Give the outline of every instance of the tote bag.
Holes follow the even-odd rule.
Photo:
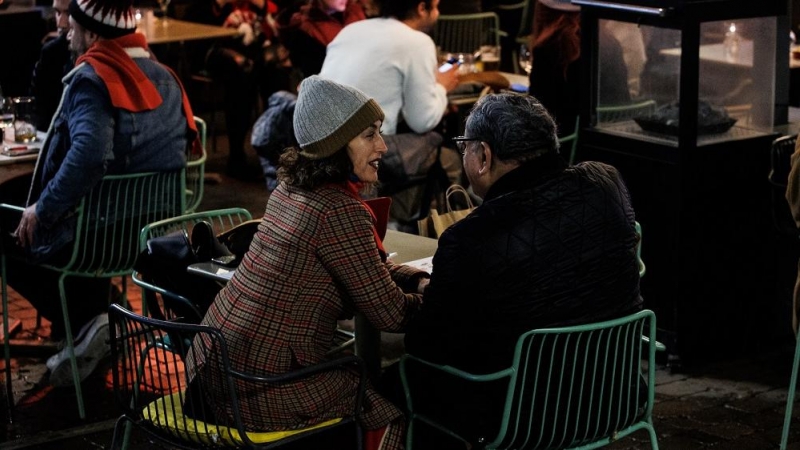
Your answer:
[[[447,228],[453,224],[466,217],[475,208],[469,195],[465,188],[457,184],[453,184],[447,190],[445,196],[448,213],[441,214],[435,209],[430,210],[429,216],[422,219],[418,220],[418,231],[419,235],[438,239]],[[451,201],[452,194],[462,194],[466,200],[467,209],[454,210]]]

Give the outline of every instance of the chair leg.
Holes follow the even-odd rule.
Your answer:
[[[654,450],[659,450],[657,435],[655,431],[654,427],[652,423],[652,419],[649,420],[649,425],[647,428],[649,434],[651,445],[651,449]]]
[[[413,414],[409,418],[406,433],[406,450],[413,450],[413,436],[414,422],[414,418]]]
[[[6,259],[5,254],[0,254],[0,277],[2,277],[1,284],[3,323],[3,338],[5,373],[6,397],[8,417],[8,422],[13,423],[14,398],[11,368],[10,347],[10,341],[8,307],[8,299],[6,271]]]
[[[800,363],[800,341],[796,342],[793,364],[788,393],[782,434],[780,446],[780,450],[786,450],[787,445],[794,400],[798,371],[798,366]]]
[[[69,355],[78,406],[79,416],[82,420],[86,418],[80,376],[78,371],[77,360],[75,354],[74,340],[69,317],[65,288],[65,282],[66,274],[62,274],[59,278],[59,288],[63,318],[64,322],[66,338],[66,348]]]

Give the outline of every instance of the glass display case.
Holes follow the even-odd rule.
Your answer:
[[[768,182],[769,152],[775,123],[786,118],[788,75],[789,40],[777,36],[788,36],[787,1],[769,0],[748,3],[734,0],[630,1],[572,0],[581,5],[582,51],[583,65],[578,159],[603,161],[619,169],[628,185],[637,218],[644,230],[643,255],[649,271],[640,282],[645,306],[656,311],[662,335],[675,359],[690,364],[711,358],[738,355],[790,329],[790,318],[774,295]]]
[[[675,147],[679,146],[680,118],[681,30],[638,25],[615,20],[601,19],[598,24],[599,64],[597,74],[597,101],[595,126],[605,132]],[[770,133],[774,122],[776,17],[707,22],[700,24],[700,36],[697,93],[698,100],[696,145],[700,146]],[[622,54],[622,58],[614,58],[613,54]]]

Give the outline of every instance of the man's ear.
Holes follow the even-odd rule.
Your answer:
[[[482,141],[480,142],[481,148],[481,165],[479,171],[481,174],[490,172],[493,165],[493,161],[492,157],[493,153],[491,148],[488,143]]]
[[[85,34],[87,38],[87,49],[93,44],[99,40],[100,36],[97,34],[91,31],[87,30],[85,30]]]
[[[417,10],[417,14],[419,18],[425,17],[425,14],[428,10],[424,1],[420,1],[418,4]],[[390,1],[392,0],[387,0]]]

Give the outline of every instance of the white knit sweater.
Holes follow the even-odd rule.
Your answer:
[[[428,132],[440,122],[447,105],[446,89],[436,81],[437,57],[434,42],[427,34],[413,29],[398,20],[389,18],[374,18],[353,23],[345,27],[329,45],[320,76],[358,88],[377,101],[384,111],[386,116],[382,129],[382,133],[390,135],[396,134],[397,125],[402,117],[411,129],[418,133]]]

